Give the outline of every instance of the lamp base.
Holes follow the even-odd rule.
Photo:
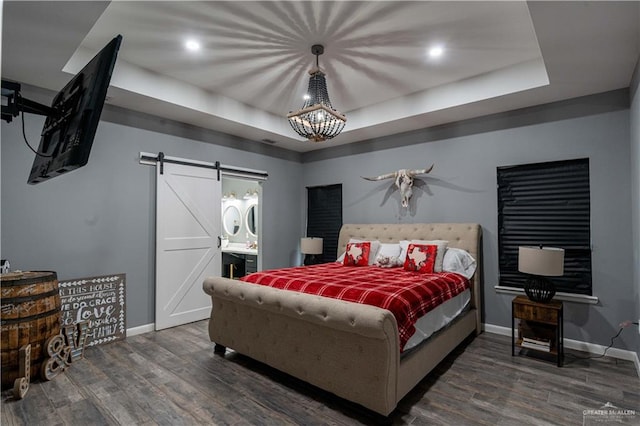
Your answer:
[[[318,255],[312,254],[306,254],[304,260],[303,264],[306,266],[318,264],[320,263],[320,259]]]
[[[534,302],[545,303],[549,303],[553,298],[556,292],[555,287],[551,281],[544,277],[535,275],[531,275],[526,281],[524,286],[524,290],[528,298]]]

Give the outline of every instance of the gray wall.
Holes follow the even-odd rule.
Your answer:
[[[640,59],[636,66],[630,90],[631,94],[630,122],[631,128],[631,172],[633,233],[633,254],[634,276],[633,280],[635,287],[633,292],[636,303],[636,313],[633,321],[640,322],[640,89]],[[635,349],[640,358],[640,340],[639,338]]]
[[[597,306],[572,303],[566,303],[565,332],[568,338],[605,345],[617,331],[619,322],[637,316],[636,301],[629,297],[634,291],[633,279],[631,226],[630,151],[628,92],[619,92],[479,119],[442,128],[409,133],[373,141],[370,146],[392,146],[395,140],[413,144],[366,153],[366,144],[350,149],[363,152],[334,158],[330,152],[305,157],[304,183],[308,186],[338,183],[343,183],[344,223],[479,222],[484,228],[484,322],[510,328],[510,302],[513,296],[497,294],[494,289],[498,282],[496,168],[500,166],[588,157],[590,162],[593,256],[593,289],[600,302]],[[388,193],[392,181],[372,182],[363,180],[360,176],[373,176],[403,168],[425,168],[434,163],[435,167],[415,192],[409,212],[400,209],[398,191]],[[617,348],[636,349],[638,334],[626,332],[616,344]],[[594,110],[590,105],[602,112],[583,114]],[[514,122],[527,124],[514,126]],[[343,154],[342,148],[335,149]]]
[[[168,155],[205,160],[268,171],[270,179],[262,185],[263,268],[281,267],[299,264],[298,243],[304,231],[305,187],[338,183],[343,184],[344,222],[421,222],[462,221],[479,222],[484,228],[485,323],[510,327],[510,296],[496,294],[493,287],[498,282],[496,222],[496,166],[589,157],[591,166],[593,261],[593,288],[600,301],[597,306],[567,303],[566,337],[607,346],[620,321],[638,318],[638,266],[633,266],[632,201],[638,206],[638,100],[636,95],[629,110],[629,92],[623,91],[497,115],[317,152],[302,157],[262,147],[229,136],[183,126],[136,113],[106,110],[98,131],[88,166],[34,187],[25,184],[34,155],[24,146],[19,122],[2,124],[1,165],[1,255],[10,259],[14,268],[56,270],[61,279],[126,272],[128,328],[154,322],[154,264],[155,168],[138,164],[139,151],[164,152]],[[417,183],[410,211],[401,210],[397,191],[389,191],[391,181],[371,182],[360,179],[403,168],[422,168],[436,163],[432,173]],[[27,136],[37,145],[43,119],[27,115]],[[638,350],[637,333],[624,332],[615,347]]]
[[[140,165],[137,158],[140,151],[153,152],[163,151],[168,155],[214,162],[218,160],[225,164],[268,171],[270,177],[262,186],[263,221],[268,225],[262,231],[263,246],[262,261],[265,268],[290,266],[295,258],[303,221],[300,210],[302,167],[299,162],[240,150],[104,121],[99,125],[88,166],[34,186],[26,184],[34,155],[22,141],[20,120],[1,126],[1,256],[10,260],[13,269],[57,271],[60,280],[119,273],[127,274],[127,328],[154,323],[155,188],[155,167]],[[38,145],[43,118],[28,114],[26,118],[27,136],[34,146]],[[215,139],[216,134],[206,136]]]

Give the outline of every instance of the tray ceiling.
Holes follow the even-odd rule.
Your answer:
[[[124,37],[109,93],[108,103],[257,141],[268,139],[284,149],[305,152],[527,106],[628,87],[639,53],[639,2],[535,2],[325,1],[93,2],[3,2],[2,77],[57,91],[117,33]],[[309,70],[315,63],[309,46],[319,43],[326,47],[319,64],[325,72],[333,106],[348,116],[345,131],[330,142],[316,143],[301,140],[289,127],[284,115],[302,106]],[[443,55],[434,59],[427,54],[434,45],[443,47]],[[184,48],[189,39],[201,44],[197,52]]]

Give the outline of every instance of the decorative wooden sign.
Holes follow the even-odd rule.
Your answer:
[[[89,325],[89,321],[83,321],[77,324],[63,327],[61,334],[55,335],[49,338],[46,343],[47,357],[41,367],[41,377],[46,380],[51,380],[60,374],[76,360],[84,358],[84,349],[86,344],[87,332]]]
[[[126,338],[125,303],[125,274],[76,279],[58,283],[62,307],[62,313],[61,318],[62,328],[87,321],[88,327],[84,336],[86,340],[83,344],[89,347]]]
[[[46,343],[46,347],[48,355],[45,362],[41,365],[41,377],[46,380],[51,380],[60,374],[71,364],[70,347],[65,345],[65,340],[63,335],[59,334],[49,338]]]
[[[30,380],[31,348],[31,344],[23,345],[19,350],[19,377],[14,382],[13,394],[15,399],[23,399],[29,389]]]

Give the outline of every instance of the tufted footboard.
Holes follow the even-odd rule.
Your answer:
[[[397,378],[399,362],[399,340],[396,322],[389,311],[375,307],[271,288],[218,277],[210,277],[204,281],[204,291],[212,297],[213,304],[209,330],[210,339],[217,344],[228,347],[298,378],[377,412],[387,414],[393,410],[397,403]]]

